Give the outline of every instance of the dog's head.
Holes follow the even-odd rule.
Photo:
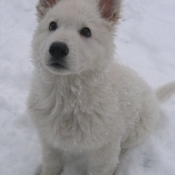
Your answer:
[[[39,0],[37,7],[38,25],[37,29],[33,38],[33,55],[35,64],[39,64],[49,71],[54,74],[63,74],[63,75],[79,73],[85,71],[103,68],[107,65],[110,60],[112,56],[114,47],[113,40],[115,24],[118,22],[119,16],[121,0]]]

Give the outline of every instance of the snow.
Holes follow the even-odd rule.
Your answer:
[[[0,0],[0,45],[1,49],[0,56],[0,144],[0,175],[34,175],[37,168],[41,163],[41,157],[39,141],[35,130],[25,110],[25,105],[26,99],[29,89],[29,82],[32,70],[32,65],[30,61],[30,43],[33,31],[37,24],[35,18],[35,5],[37,0],[18,0],[8,1]],[[122,64],[126,64],[135,69],[154,89],[170,81],[175,80],[175,0],[125,0],[123,9],[122,16],[115,41],[117,46],[116,56]],[[119,175],[175,175],[175,126],[175,95],[161,105],[162,112],[162,116],[156,131],[143,144],[136,147],[131,150],[127,151],[122,160]],[[74,165],[72,165],[65,170],[64,175],[76,175],[81,174],[79,170],[74,169]]]

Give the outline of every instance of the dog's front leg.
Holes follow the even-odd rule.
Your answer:
[[[45,141],[43,140],[41,141],[42,151],[42,160],[43,158],[42,170],[40,174],[41,175],[60,175],[63,168],[62,153],[62,152],[54,148]]]
[[[118,159],[120,152],[120,142],[115,142],[113,143],[109,143],[99,149],[88,152],[88,175],[113,175],[116,169],[118,163]]]

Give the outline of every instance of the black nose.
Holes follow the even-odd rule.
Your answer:
[[[59,59],[60,58],[62,58],[68,55],[69,51],[69,49],[67,45],[65,43],[61,42],[54,42],[56,43],[52,43],[50,47],[49,52],[51,55],[52,56]]]

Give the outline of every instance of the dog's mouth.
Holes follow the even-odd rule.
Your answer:
[[[50,59],[47,65],[52,68],[55,69],[68,69],[66,62],[63,60],[58,60]]]
[[[67,69],[66,65],[65,65],[58,63],[49,63],[51,64],[47,64],[51,67],[57,69]]]

